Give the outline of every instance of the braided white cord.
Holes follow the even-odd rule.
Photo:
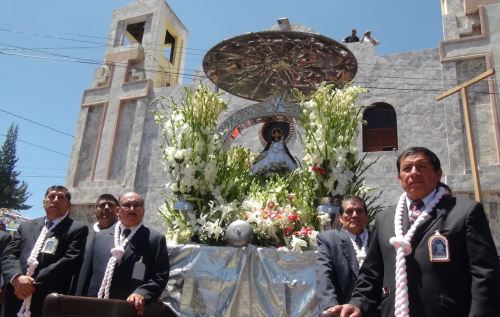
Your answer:
[[[406,202],[406,193],[403,193],[400,197],[396,210],[394,219],[395,231],[395,237],[390,238],[389,242],[393,245],[396,250],[395,287],[396,287],[395,296],[395,317],[409,317],[409,298],[407,281],[406,262],[405,256],[407,256],[412,253],[411,241],[416,229],[429,215],[429,213],[447,192],[440,186],[435,196],[428,205],[415,221],[405,235],[403,235],[402,220],[404,205]]]
[[[37,259],[47,235],[49,231],[45,223],[29,256],[27,260],[28,267],[26,275],[32,277],[39,263]],[[17,315],[19,317],[31,317],[30,305],[31,306],[32,295],[31,295],[24,299],[22,306]],[[60,222],[56,223],[51,227],[52,232],[62,220]]]
[[[356,255],[356,257],[359,267],[361,267],[366,257],[366,248],[363,241],[363,245],[360,249],[354,239],[348,234],[350,233],[346,233],[350,239],[352,245],[355,251]],[[344,229],[343,229],[341,230],[346,230]]]
[[[98,298],[109,299],[109,294],[111,283],[116,265],[120,261],[124,254],[126,245],[130,241],[142,224],[134,228],[131,232],[128,237],[121,241],[120,228],[120,221],[118,221],[115,226],[114,237],[114,245],[115,247],[110,250],[111,256],[107,264],[106,270],[98,293]]]

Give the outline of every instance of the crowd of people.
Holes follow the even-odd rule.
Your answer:
[[[86,296],[109,299],[120,299],[132,302],[138,315],[143,314],[145,305],[158,299],[167,283],[170,269],[165,236],[143,224],[144,211],[144,201],[140,194],[133,192],[123,194],[117,199],[111,194],[102,194],[97,200],[95,206],[95,215],[97,222],[90,227],[70,217],[71,194],[65,187],[56,185],[48,188],[43,201],[46,216],[21,223],[17,231],[12,237],[4,232],[0,232],[1,268],[4,284],[4,299],[1,316],[7,317],[24,316],[40,317],[42,313],[44,299],[50,293]]]
[[[373,226],[368,227],[368,210],[364,200],[356,196],[344,196],[339,209],[340,229],[327,230],[317,235],[318,251],[316,265],[316,296],[320,301],[320,312],[342,317],[388,316],[500,316],[500,269],[497,252],[483,207],[480,203],[453,196],[450,188],[441,182],[442,171],[439,158],[427,148],[414,147],[404,150],[399,156],[396,163],[397,176],[403,191],[400,197],[394,197],[395,205],[377,214]],[[143,313],[145,305],[158,299],[167,283],[170,269],[165,236],[144,225],[144,199],[136,192],[123,193],[118,199],[109,194],[99,196],[95,205],[96,223],[89,226],[70,218],[71,194],[64,186],[53,186],[47,189],[44,200],[45,217],[23,222],[13,236],[0,232],[1,269],[5,294],[2,316],[42,316],[43,299],[50,293],[71,294],[101,298],[120,299],[132,302],[138,315]]]

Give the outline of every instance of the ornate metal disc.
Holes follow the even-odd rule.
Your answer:
[[[327,37],[317,34],[292,31],[264,31],[241,35],[221,42],[208,51],[203,60],[203,68],[206,74],[216,85],[230,93],[244,98],[261,101],[271,96],[279,94],[287,94],[293,87],[307,95],[313,91],[317,85],[323,82],[333,83],[340,88],[353,79],[357,71],[357,62],[353,54],[343,45]]]

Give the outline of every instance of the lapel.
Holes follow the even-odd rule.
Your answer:
[[[408,208],[406,203],[405,201],[404,208],[402,218],[402,219],[403,234],[406,234],[410,227],[409,215],[407,214],[409,213]]]
[[[341,241],[340,246],[345,257],[352,271],[354,272],[355,276],[358,276],[359,272],[359,266],[356,257],[355,252],[349,237],[345,232],[340,231],[340,239]]]
[[[135,250],[137,247],[138,243],[141,239],[141,234],[143,233],[144,227],[142,224],[141,226],[137,231],[132,238],[127,244],[125,247],[125,252],[122,258],[121,263],[125,263],[127,259],[135,254]]]
[[[41,232],[44,225],[44,219],[46,218],[38,218],[33,221],[33,227],[30,233],[28,234],[30,235],[33,242],[33,247],[36,242]]]
[[[411,243],[412,247],[419,246],[422,242],[426,243],[427,239],[423,239],[428,233],[433,231],[437,228],[440,221],[446,215],[448,211],[446,205],[447,196],[444,196],[435,208],[431,212],[429,217],[423,222],[420,225],[416,230],[413,238]]]
[[[107,238],[105,239],[107,248],[106,249],[110,250],[114,248],[115,247],[114,242],[114,233],[115,231],[113,226],[112,228],[114,229],[110,230],[109,230]]]
[[[369,247],[371,242],[372,234],[371,230],[367,227],[366,228],[368,235],[368,239],[367,248]]]
[[[47,233],[46,238],[49,238],[53,236],[60,237],[62,232],[66,231],[66,228],[70,223],[69,215],[68,214],[53,230],[49,230]],[[45,221],[43,221],[43,225],[45,225]]]

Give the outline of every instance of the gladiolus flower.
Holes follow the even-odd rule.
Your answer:
[[[321,175],[325,175],[326,173],[326,169],[322,167],[315,165],[312,166],[312,171],[313,171],[320,174]]]

